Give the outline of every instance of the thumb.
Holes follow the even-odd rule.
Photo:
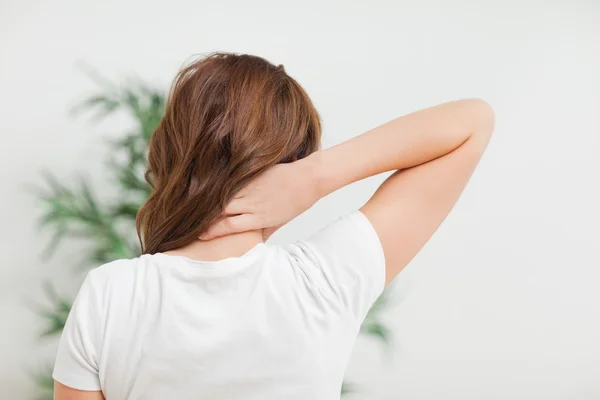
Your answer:
[[[251,214],[242,214],[224,218],[210,226],[207,231],[198,237],[202,240],[209,240],[228,235],[262,228],[259,224],[258,218]]]

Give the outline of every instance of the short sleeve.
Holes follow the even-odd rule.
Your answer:
[[[64,385],[75,389],[91,391],[101,390],[98,374],[97,358],[98,352],[97,312],[94,289],[91,281],[90,274],[88,274],[75,299],[69,314],[60,340],[53,372],[53,378]]]
[[[364,214],[358,210],[338,219],[306,240],[298,243],[308,248],[311,253],[327,288],[331,289],[341,302],[343,307],[352,314],[358,322],[362,323],[367,313],[384,289],[385,283],[385,259],[380,240],[373,226]]]

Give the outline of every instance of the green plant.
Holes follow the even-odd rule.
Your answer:
[[[135,218],[138,210],[150,194],[150,188],[143,176],[146,165],[146,154],[149,138],[163,115],[166,99],[162,91],[154,89],[138,80],[131,80],[119,87],[94,74],[95,79],[103,90],[98,94],[88,98],[75,108],[76,112],[87,111],[96,113],[96,120],[105,118],[116,112],[125,112],[133,122],[132,128],[119,139],[107,142],[110,149],[107,165],[114,179],[115,200],[100,202],[93,191],[89,180],[80,178],[74,186],[63,185],[51,173],[44,174],[45,186],[35,188],[35,193],[43,203],[45,211],[40,220],[40,225],[53,231],[52,239],[44,252],[44,256],[51,256],[53,251],[63,239],[83,239],[92,246],[83,264],[92,267],[118,259],[138,257],[141,253],[135,230]],[[51,284],[47,283],[45,289],[51,305],[48,309],[39,312],[48,324],[42,336],[55,336],[61,333],[71,306],[71,301],[55,292]],[[385,299],[383,295],[371,310],[361,329],[361,333],[373,336],[385,342],[389,339],[389,332],[379,320],[379,315]],[[41,395],[40,399],[52,399],[52,380],[46,372],[36,378]]]

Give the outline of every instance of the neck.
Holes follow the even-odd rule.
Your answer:
[[[258,244],[264,242],[262,230],[251,231],[228,235],[220,238],[204,241],[198,239],[185,246],[176,249],[165,251],[164,254],[184,256],[193,260],[208,261],[218,261],[227,258],[241,256]]]

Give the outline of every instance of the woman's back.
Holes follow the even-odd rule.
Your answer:
[[[476,99],[455,101],[402,116],[332,148],[320,151],[321,119],[306,93],[283,69],[255,56],[216,53],[181,70],[174,82],[164,116],[150,140],[146,177],[153,191],[137,215],[137,226],[143,255],[137,259],[117,261],[92,271],[83,285],[63,333],[54,372],[57,400],[192,399],[230,400],[243,399],[333,399],[339,396],[343,373],[359,327],[369,309],[386,284],[403,269],[431,237],[455,204],[486,148],[494,127],[494,112],[486,102]],[[360,210],[347,215],[306,240],[282,247],[259,244],[241,257],[229,257],[261,241],[328,194],[351,183],[387,171],[394,171]],[[201,263],[201,253],[219,261]]]
[[[162,253],[146,254],[134,259],[115,261],[90,271],[81,289],[62,337],[54,375],[55,379],[69,386],[87,390],[102,390],[107,399],[226,399],[230,400],[307,399],[333,399],[338,397],[346,364],[361,323],[367,311],[385,286],[384,257],[377,235],[364,215],[358,211],[340,219],[307,240],[284,246],[258,244],[244,255],[213,262],[204,262]]]

